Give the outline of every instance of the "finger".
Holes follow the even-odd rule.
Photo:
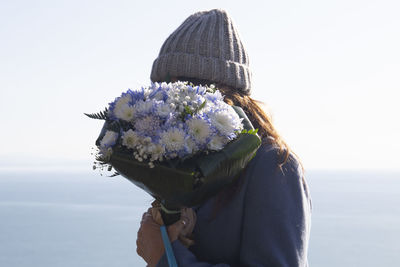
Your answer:
[[[180,219],[184,220],[188,223],[190,220],[190,214],[189,216],[187,208],[182,208],[181,210],[181,214]]]
[[[148,212],[144,212],[142,215],[141,221],[142,220],[146,217],[144,216],[147,216]]]
[[[151,210],[152,212],[152,207],[151,207],[147,209],[146,212],[143,213],[142,218],[147,214],[151,214],[152,213]]]
[[[187,221],[181,219],[179,220],[173,224],[169,226],[168,227],[168,231],[169,237],[171,241],[172,242],[177,239],[180,234],[183,230],[186,225],[187,225]]]
[[[187,227],[190,234],[192,232],[195,226],[197,219],[196,213],[195,213],[193,209],[189,209],[188,211],[188,215],[190,219],[190,221],[188,227]]]
[[[187,210],[186,208],[184,214],[188,219],[188,226],[193,224],[194,218],[193,214],[192,209],[187,208]]]
[[[149,213],[147,212],[143,214],[141,222],[141,225],[146,222],[147,222],[152,219],[152,215]]]
[[[180,236],[179,239],[182,243],[184,245],[187,247],[188,247],[194,244],[194,241],[193,240],[188,238],[184,236]]]
[[[190,208],[183,208],[181,212],[181,219],[185,221],[186,223],[184,228],[182,232],[180,233],[183,235],[187,235],[191,233],[192,233],[193,230],[196,222],[195,212]]]
[[[180,234],[186,235],[186,229],[189,224],[189,219],[185,217],[181,217],[180,222],[181,223],[180,226],[177,227],[177,231],[179,231],[179,233],[177,234],[182,235]]]
[[[144,215],[144,219],[152,218],[152,214],[151,213],[147,213]]]
[[[164,224],[162,218],[160,211],[160,209],[158,208],[153,208],[152,211],[152,215],[153,219],[158,225],[162,225]]]

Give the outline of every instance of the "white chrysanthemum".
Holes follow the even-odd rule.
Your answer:
[[[159,101],[163,101],[163,100],[166,95],[166,91],[169,89],[166,87],[162,87],[164,86],[162,85],[167,83],[159,84],[157,82],[151,84],[150,89],[151,92],[148,97],[150,99]]]
[[[149,87],[153,90],[155,90],[160,87],[160,84],[157,82],[151,82],[151,83]]]
[[[239,115],[235,112],[236,113],[232,113],[232,124],[235,129],[235,131],[239,131],[243,130],[243,125],[242,121],[243,119],[239,117]]]
[[[116,106],[114,110],[114,114],[116,118],[121,119],[126,121],[130,121],[133,119],[135,112],[134,108],[131,106],[127,104],[123,104],[125,105],[117,106]]]
[[[165,151],[164,147],[159,144],[155,144],[153,147],[152,151],[150,151],[154,154],[162,155]]]
[[[203,104],[204,101],[205,103],[206,99],[201,95],[196,95],[196,99],[194,101],[199,105]]]
[[[179,81],[175,82],[171,84],[173,86],[171,87],[178,91],[181,91],[185,89],[186,87],[186,83],[182,81]]]
[[[168,117],[171,112],[172,114],[175,110],[175,105],[171,105],[163,103],[164,104],[160,104],[157,108],[157,115],[161,117]]]
[[[153,144],[148,147],[148,152],[151,156],[151,160],[153,161],[158,160],[162,161],[163,157],[163,155],[165,152],[165,150],[163,146],[159,144]]]
[[[185,94],[182,95],[182,98],[184,98],[184,100],[189,102],[193,102],[197,100],[197,95],[195,91],[190,91],[192,92],[186,91]]]
[[[187,127],[188,125],[189,134],[194,138],[196,142],[200,143],[204,143],[211,133],[211,129],[209,125],[206,121],[199,118],[193,118],[187,121],[186,120]]]
[[[217,135],[213,137],[207,145],[207,147],[211,150],[217,151],[222,149],[227,142],[228,142],[227,138],[222,137],[222,136]]]
[[[243,129],[243,125],[242,120],[239,116],[233,109],[233,108],[229,106],[231,119],[232,125],[233,128],[234,126],[235,131],[241,131]]]
[[[160,121],[158,117],[150,115],[146,116],[136,120],[134,124],[134,129],[149,136],[154,134],[157,129],[159,129],[160,125]]]
[[[162,101],[164,97],[164,93],[163,91],[159,91],[151,98],[156,100],[158,101]]]
[[[147,88],[143,88],[143,91],[145,99],[147,99],[152,92],[153,91],[152,88],[146,87]]]
[[[169,88],[170,86],[171,85],[165,82],[161,82],[163,83],[159,84],[160,87],[165,90]]]
[[[202,95],[206,93],[206,89],[208,89],[204,86],[199,86],[197,87],[196,88],[197,92],[198,90],[198,94]]]
[[[147,114],[151,112],[153,108],[153,104],[155,104],[151,101],[138,101],[134,106],[134,108],[137,114]]]
[[[206,103],[204,107],[199,111],[204,114],[208,114],[212,112],[214,110],[216,110],[216,107],[214,103],[210,101],[206,101]]]
[[[106,148],[114,145],[115,144],[118,137],[118,133],[117,133],[113,131],[107,130],[105,134],[101,141],[100,142],[100,146],[102,147],[106,147]]]
[[[199,148],[195,141],[194,141],[190,138],[189,137],[186,141],[186,147],[188,151],[189,154],[194,154],[199,151]]]
[[[209,101],[215,102],[220,101],[222,102],[223,101],[223,97],[221,93],[218,90],[213,93],[208,92],[205,94],[205,98]]]
[[[127,130],[129,131],[124,132],[124,136],[123,134],[122,139],[123,140],[122,144],[128,148],[132,149],[136,147],[140,142],[140,136],[138,136],[136,132],[135,132],[131,129]]]
[[[131,97],[128,95],[124,95],[126,96],[121,97],[116,101],[115,106],[116,109],[120,109],[122,106],[126,105],[131,101]]]
[[[185,133],[181,130],[177,128],[171,128],[161,134],[161,138],[160,143],[165,146],[166,150],[171,152],[172,151],[179,151],[183,149],[185,144]]]
[[[205,113],[208,113],[213,112],[216,110],[227,110],[231,109],[231,106],[230,106],[222,100],[214,101],[209,100],[211,99],[204,98],[206,99],[206,103],[204,108],[201,110]]]
[[[212,114],[211,115],[211,122],[214,127],[222,134],[228,136],[234,133],[235,128],[236,125],[233,123],[232,118],[232,114],[225,110],[214,113]]]

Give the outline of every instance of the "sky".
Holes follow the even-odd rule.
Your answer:
[[[306,169],[360,169],[399,170],[400,135],[399,106],[400,92],[400,2],[384,0],[308,1],[86,1],[41,1],[1,0],[0,5],[0,108],[1,115],[0,148],[0,168],[28,169],[33,168],[90,168],[93,160],[91,150],[103,123],[87,118],[82,114],[100,111],[124,90],[149,84],[151,67],[163,42],[188,16],[197,11],[221,8],[226,9],[235,22],[250,57],[250,67],[253,73],[253,97],[264,102],[279,132],[301,159]]]

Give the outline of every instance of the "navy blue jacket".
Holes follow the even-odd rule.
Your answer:
[[[288,161],[279,169],[278,147],[267,144],[261,146],[256,155],[249,164],[244,174],[238,184],[238,189],[216,214],[215,211],[216,204],[222,202],[216,196],[196,209],[197,220],[194,230],[194,236],[195,244],[187,249],[178,239],[172,243],[174,253],[179,266],[205,267],[210,266],[252,266],[287,267],[308,266],[307,259],[307,252],[311,220],[311,198],[303,174],[302,169],[295,157],[290,156]],[[159,267],[168,266],[165,254],[158,263]]]

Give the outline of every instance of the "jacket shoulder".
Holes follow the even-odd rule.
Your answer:
[[[302,167],[299,160],[293,153],[289,153],[288,159],[284,162],[284,158],[286,151],[281,151],[279,147],[274,144],[262,144],[258,150],[253,160],[254,167],[258,167],[258,168],[262,167],[263,169],[274,170],[279,169],[285,173],[294,172],[302,175]]]
[[[259,192],[267,198],[272,198],[279,199],[286,195],[301,199],[311,207],[311,196],[304,174],[303,168],[298,158],[291,153],[285,163],[281,165],[282,157],[278,147],[275,145],[271,145],[262,145],[258,150],[251,168],[247,174],[247,190],[252,194],[255,192]]]

